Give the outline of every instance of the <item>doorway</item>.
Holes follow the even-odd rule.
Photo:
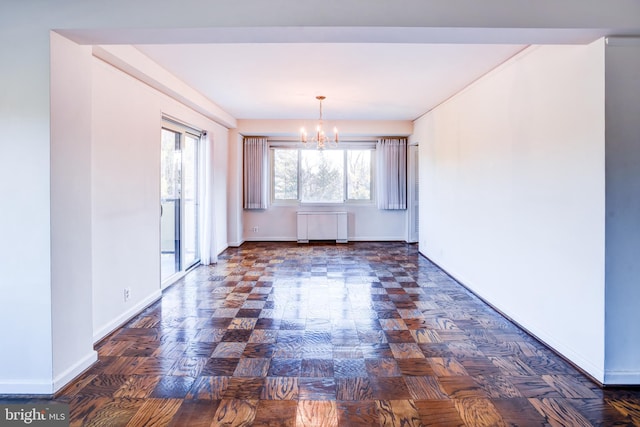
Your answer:
[[[161,240],[161,279],[163,288],[172,283],[200,261],[199,246],[198,213],[199,209],[198,190],[198,157],[200,138],[200,134],[193,130],[166,121],[162,126],[161,139],[161,228],[160,232]]]

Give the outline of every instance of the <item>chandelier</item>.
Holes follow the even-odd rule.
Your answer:
[[[311,142],[316,144],[317,149],[323,149],[331,143],[336,144],[338,143],[338,130],[334,127],[333,131],[334,135],[332,139],[325,134],[323,127],[322,102],[327,97],[323,96],[316,96],[316,98],[319,102],[319,120],[316,128],[316,132],[311,139]],[[309,140],[308,135],[304,127],[300,131],[300,141],[306,145]]]

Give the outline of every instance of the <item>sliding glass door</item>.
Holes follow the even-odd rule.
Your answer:
[[[167,123],[162,127],[161,140],[161,277],[163,285],[171,284],[173,278],[177,277],[199,262],[198,217],[198,150],[200,136],[176,125]]]
[[[183,217],[184,238],[182,239],[183,247],[182,255],[183,259],[183,264],[188,268],[192,266],[199,261],[198,216],[198,179],[198,147],[199,139],[192,135],[186,133],[183,146],[183,190],[182,195]]]

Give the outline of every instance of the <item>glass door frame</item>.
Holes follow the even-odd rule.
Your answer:
[[[176,254],[176,271],[163,278],[162,261],[161,257],[161,268],[160,277],[162,290],[166,288],[182,277],[190,270],[200,263],[200,249],[199,245],[200,233],[200,157],[200,147],[202,132],[170,119],[163,117],[161,131],[165,130],[179,135],[180,157],[180,187],[177,191],[179,195],[179,211],[175,212],[179,223],[178,229],[174,231],[179,242],[175,248],[180,252]],[[195,140],[195,147],[193,147],[193,163],[191,167],[193,187],[191,190],[193,203],[192,212],[194,221],[192,239],[194,256],[189,264],[185,265],[186,242],[187,238],[186,228],[187,216],[185,211],[188,205],[184,201],[186,191],[183,187],[185,182],[185,163],[188,159],[184,156],[187,139]],[[160,224],[160,258],[162,255],[162,218]],[[160,167],[160,181],[162,182],[163,162],[161,156]],[[161,215],[162,215],[163,192],[161,188],[160,193]]]

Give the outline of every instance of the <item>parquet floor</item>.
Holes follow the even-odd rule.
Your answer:
[[[488,307],[419,254],[416,246],[399,243],[354,243],[346,244],[245,243],[242,247],[226,250],[216,266],[200,267],[165,292],[163,298],[98,345],[99,362],[57,396],[55,400],[71,404],[71,426],[516,426],[593,426],[640,425],[640,389],[601,389],[557,356]]]

